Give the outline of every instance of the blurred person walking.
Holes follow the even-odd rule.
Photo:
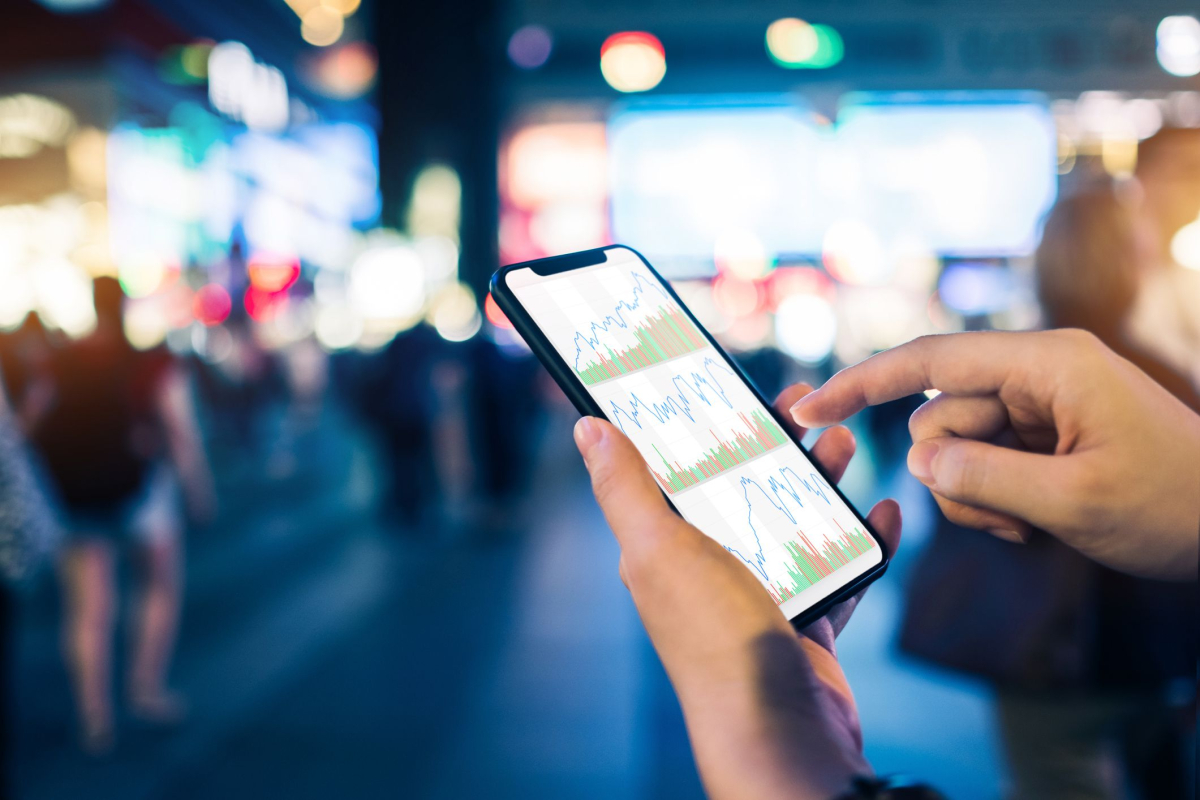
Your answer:
[[[383,351],[365,358],[356,388],[357,405],[366,421],[375,428],[387,459],[389,482],[386,489],[383,512],[408,533],[429,533],[437,526],[443,505],[445,490],[438,452],[438,425],[446,410],[441,396],[447,391],[458,391],[462,380],[444,367],[451,362],[446,343],[429,325],[422,323],[397,335]]]
[[[114,728],[111,677],[113,639],[117,609],[116,562],[121,547],[128,545],[134,554],[140,592],[134,615],[134,640],[127,689],[131,713],[148,722],[164,724],[180,722],[186,712],[182,699],[167,690],[167,674],[180,613],[183,522],[179,499],[180,480],[196,517],[204,517],[213,510],[211,478],[197,430],[187,379],[165,350],[138,352],[124,338],[122,324],[123,292],[115,279],[99,278],[93,286],[97,325],[92,334],[56,349],[51,360],[52,398],[39,415],[28,417],[31,438],[42,455],[63,504],[67,536],[59,561],[65,612],[63,644],[77,704],[83,748],[99,754],[112,747]]]
[[[911,579],[900,645],[905,651],[943,667],[983,677],[995,686],[999,729],[1010,769],[1012,798],[1117,798],[1131,788],[1147,798],[1183,797],[1188,780],[1185,751],[1186,732],[1179,706],[1196,700],[1190,683],[1196,663],[1196,586],[1134,578],[1099,565],[1048,535],[1036,534],[1024,547],[957,526],[939,514],[939,524]],[[1036,259],[1038,292],[1048,328],[1085,328],[1193,409],[1200,410],[1200,398],[1181,374],[1134,346],[1126,328],[1149,254],[1135,209],[1110,188],[1098,188],[1061,200],[1049,215]],[[1191,697],[1169,697],[1172,688]]]
[[[1200,219],[1200,129],[1165,128],[1139,144],[1135,183],[1142,195],[1139,210],[1145,227],[1142,242],[1145,249],[1136,301],[1130,313],[1128,330],[1133,341],[1159,360],[1190,379],[1194,387],[1200,387],[1200,271],[1185,268],[1175,261],[1171,245],[1180,229]]]

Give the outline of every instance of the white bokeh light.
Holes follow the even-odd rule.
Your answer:
[[[1200,20],[1191,15],[1167,16],[1158,25],[1156,35],[1157,44],[1156,51],[1159,63],[1166,72],[1181,77],[1190,77],[1200,73]]]

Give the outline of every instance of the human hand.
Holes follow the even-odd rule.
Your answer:
[[[621,547],[620,572],[679,697],[701,775],[709,794],[715,797],[771,796],[830,797],[846,789],[852,775],[870,771],[862,754],[861,734],[853,698],[835,656],[834,637],[843,628],[859,597],[848,600],[798,636],[753,573],[715,541],[672,512],[635,446],[617,429],[603,420],[584,418],[576,427],[576,441],[590,471],[596,496]],[[855,450],[854,438],[847,429],[838,427],[825,432],[811,451],[834,481],[840,478]],[[893,501],[883,501],[867,517],[892,551],[899,542],[900,510]],[[784,393],[776,406],[785,409],[811,388],[799,385]]]
[[[1116,355],[1091,334],[1076,329],[1025,333],[970,333],[922,337],[843,370],[791,409],[799,423],[815,426],[838,422],[866,407],[930,389],[942,392],[919,408],[909,423],[914,442],[908,458],[909,470],[930,489],[950,520],[1017,541],[1026,541],[1032,526],[1046,530],[1083,554],[1111,568],[1139,576],[1167,579],[1196,579],[1200,532],[1200,418],[1129,362]]]

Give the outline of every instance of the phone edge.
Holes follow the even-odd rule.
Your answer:
[[[489,282],[489,289],[498,306],[581,415],[597,416],[611,422],[583,385],[506,284],[504,277],[508,272],[538,264],[552,264],[585,254],[599,253],[620,247],[633,253],[664,287],[729,366],[781,426],[787,435],[873,538],[882,553],[881,562],[804,611],[789,619],[794,628],[800,629],[821,618],[834,606],[849,599],[885,574],[891,562],[892,553],[866,517],[843,493],[836,483],[830,479],[825,469],[794,434],[790,427],[792,421],[784,419],[737,362],[724,349],[696,318],[671,285],[639,251],[626,245],[615,244],[589,250],[504,265],[493,274]],[[666,493],[661,492],[675,513],[680,513]]]

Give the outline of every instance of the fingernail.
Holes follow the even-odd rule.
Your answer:
[[[987,531],[994,536],[1018,544],[1027,544],[1027,537],[1023,535],[1018,531],[1001,528],[991,528]]]
[[[807,420],[802,418],[801,415],[809,403],[815,392],[811,392],[801,398],[792,405],[789,410],[792,417],[798,424],[807,425]]]
[[[938,446],[930,442],[919,442],[911,448],[908,455],[907,464],[910,471],[918,480],[927,485],[932,485],[934,481],[932,462],[939,450]]]
[[[578,449],[586,457],[590,450],[600,439],[602,435],[602,430],[593,417],[585,416],[578,421],[574,428],[574,436]]]

